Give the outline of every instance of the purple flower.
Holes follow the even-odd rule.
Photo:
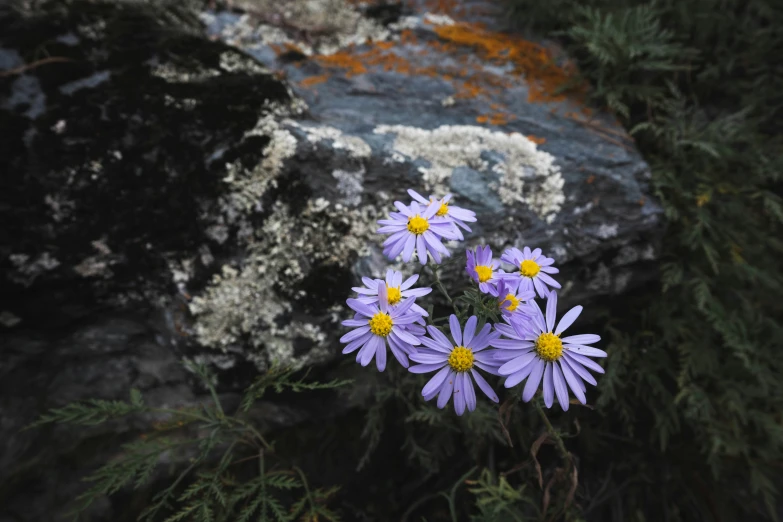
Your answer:
[[[467,407],[470,412],[476,408],[476,397],[473,380],[492,401],[498,402],[498,397],[492,388],[475,368],[480,368],[491,373],[496,373],[497,365],[493,358],[492,350],[481,353],[499,334],[492,330],[492,324],[486,324],[476,336],[477,317],[472,315],[467,321],[463,332],[456,316],[452,314],[450,318],[450,330],[453,342],[434,326],[426,327],[430,337],[421,337],[421,342],[427,348],[418,348],[417,353],[410,356],[411,360],[421,364],[411,366],[409,370],[414,373],[427,373],[439,370],[423,388],[422,395],[427,402],[438,395],[437,408],[443,408],[454,395],[454,407],[457,415],[462,415]]]
[[[530,247],[524,247],[523,252],[516,248],[507,249],[501,258],[504,261],[517,267],[515,272],[509,273],[506,277],[521,279],[521,290],[528,291],[534,288],[540,297],[543,298],[549,293],[546,284],[553,288],[561,289],[561,285],[548,274],[555,274],[560,271],[551,265],[554,263],[554,259],[545,257],[541,253],[541,249],[537,248],[531,252]]]
[[[415,302],[415,297],[409,298],[394,308],[389,307],[385,283],[377,279],[378,297],[378,304],[363,303],[358,299],[347,299],[346,304],[357,313],[353,319],[342,321],[343,326],[356,327],[339,340],[343,343],[349,343],[344,348],[342,353],[347,354],[359,349],[356,359],[362,366],[367,366],[375,356],[377,369],[384,372],[386,365],[386,346],[387,342],[394,356],[403,367],[409,367],[408,356],[416,352],[415,345],[422,344],[416,332],[423,336],[423,329],[412,324],[420,318],[420,314],[409,311]]]
[[[551,408],[555,393],[563,410],[567,410],[569,406],[568,387],[581,403],[585,404],[585,381],[595,386],[596,381],[587,369],[604,374],[604,369],[588,357],[606,357],[606,352],[588,345],[600,341],[599,335],[587,334],[560,338],[561,333],[572,325],[582,311],[582,306],[576,306],[565,314],[555,329],[557,294],[553,290],[548,297],[545,317],[536,303],[532,300],[530,305],[534,313],[531,322],[512,321],[512,332],[505,326],[498,325],[496,329],[508,339],[494,339],[489,343],[494,347],[500,349],[495,356],[498,361],[503,363],[498,370],[498,374],[508,376],[504,387],[511,388],[527,378],[521,399],[526,402],[532,399],[543,378],[543,395],[546,406]]]
[[[385,283],[388,302],[391,307],[395,307],[411,297],[416,298],[427,295],[433,290],[429,287],[415,288],[410,288],[415,284],[420,275],[414,275],[408,278],[403,282],[401,272],[388,269],[386,273]],[[378,281],[367,277],[363,277],[362,281],[366,287],[352,287],[354,291],[361,295],[358,300],[367,304],[376,303],[379,301],[378,292]],[[428,312],[415,303],[411,305],[411,311],[417,313],[422,317],[428,317]],[[419,321],[423,324],[423,320]]]
[[[449,204],[452,194],[447,194],[443,198],[438,199],[431,195],[429,201],[411,188],[407,191],[411,197],[418,202],[427,205],[435,205],[438,209],[435,215],[439,217],[445,217],[451,220],[455,225],[454,230],[458,235],[457,239],[462,240],[465,238],[457,227],[458,226],[471,233],[471,229],[464,222],[476,222],[475,212]]]
[[[459,236],[452,221],[444,217],[436,217],[438,207],[431,205],[421,210],[417,202],[412,202],[409,208],[397,200],[394,204],[400,213],[392,212],[389,219],[377,221],[383,226],[376,231],[379,233],[392,235],[384,241],[384,253],[388,258],[394,260],[401,252],[403,261],[409,262],[415,250],[422,265],[426,264],[428,251],[436,263],[441,263],[441,255],[447,257],[451,255],[442,243],[441,239],[458,239]]]
[[[529,308],[525,303],[531,300],[535,297],[535,291],[531,289],[527,291],[521,290],[521,280],[517,278],[512,279],[500,279],[495,286],[490,287],[489,292],[493,296],[498,298],[498,303],[504,318],[510,319],[511,317],[520,316],[530,317],[532,313]]]
[[[489,246],[483,247],[479,246],[474,250],[466,250],[467,261],[466,270],[469,276],[478,284],[479,288],[482,293],[491,293],[494,284],[499,280],[503,273],[501,272],[496,272],[500,265],[499,260],[493,260],[492,252]]]

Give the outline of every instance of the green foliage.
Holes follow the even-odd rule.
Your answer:
[[[562,40],[591,85],[593,101],[615,112],[636,138],[640,150],[653,169],[653,190],[663,205],[668,222],[661,268],[661,284],[611,310],[614,319],[606,326],[614,335],[597,405],[599,410],[612,413],[597,428],[621,441],[612,445],[586,437],[582,461],[609,461],[621,443],[624,463],[616,463],[604,489],[622,488],[622,496],[603,501],[617,504],[611,511],[594,504],[584,512],[601,512],[613,520],[618,509],[630,516],[674,520],[739,520],[753,515],[776,517],[783,454],[783,436],[780,413],[783,403],[782,365],[776,348],[783,345],[781,253],[783,138],[780,117],[783,106],[783,4],[770,0],[706,0],[701,2],[596,0],[582,2],[509,0],[513,12],[528,26],[551,32]],[[646,490],[652,482],[660,493],[657,509]]]
[[[248,411],[255,401],[261,399],[268,388],[272,388],[275,392],[280,393],[286,389],[297,392],[337,388],[349,384],[351,380],[338,380],[336,379],[326,383],[310,382],[305,381],[309,374],[309,368],[301,378],[293,381],[292,377],[295,372],[294,370],[278,367],[273,367],[266,374],[261,376],[250,386],[246,390],[241,403],[241,408],[244,412]]]
[[[54,409],[42,416],[35,422],[25,429],[29,429],[51,423],[72,424],[86,426],[93,426],[101,424],[110,420],[145,411],[139,390],[132,389],[131,393],[130,402],[116,401],[107,401],[94,399],[81,403],[75,403],[69,404],[62,408]]]
[[[532,522],[540,519],[540,508],[531,498],[527,491],[528,485],[513,487],[503,475],[497,476],[487,469],[483,469],[478,480],[468,482],[472,487],[468,490],[476,496],[476,506],[478,513],[470,518],[472,522]]]
[[[421,390],[427,380],[426,376],[411,373],[402,368],[391,366],[378,376],[373,401],[367,412],[362,438],[367,441],[366,451],[359,461],[358,469],[364,468],[381,442],[383,434],[402,430],[404,439],[401,450],[408,462],[420,470],[423,479],[437,475],[452,454],[466,452],[474,459],[479,458],[491,444],[505,442],[495,409],[484,401],[478,401],[476,410],[462,417],[458,417],[449,409],[439,409],[431,402],[425,402],[421,396]]]
[[[629,119],[632,104],[640,103],[651,106],[666,100],[667,88],[663,80],[673,72],[688,70],[691,62],[698,56],[697,52],[676,41],[673,31],[665,27],[660,18],[660,13],[653,5],[642,5],[615,12],[608,12],[587,6],[578,7],[575,12],[576,23],[564,33],[573,41],[574,47],[580,50],[581,63],[584,68],[596,72],[591,78],[595,96],[602,100],[613,110]]]
[[[157,492],[139,517],[140,521],[246,522],[251,520],[265,522],[322,521],[339,522],[341,517],[326,506],[338,489],[311,489],[304,473],[298,468],[286,470],[266,468],[275,460],[274,448],[243,415],[251,409],[254,402],[270,388],[278,392],[287,389],[295,391],[339,388],[350,381],[336,380],[326,383],[306,382],[304,377],[296,379],[293,370],[275,367],[260,377],[248,388],[236,415],[226,415],[214,387],[215,377],[205,366],[187,363],[187,367],[204,383],[212,398],[212,404],[176,410],[146,406],[138,389],[131,391],[130,402],[92,400],[51,410],[27,429],[49,424],[95,425],[129,415],[143,415],[152,422],[150,432],[122,446],[116,457],[85,478],[92,485],[76,499],[75,519],[97,500],[127,488],[138,489],[149,485],[163,460],[186,463],[172,481]]]

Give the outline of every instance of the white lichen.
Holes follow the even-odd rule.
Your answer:
[[[372,153],[371,147],[362,139],[356,136],[346,135],[340,130],[336,128],[328,126],[314,126],[304,125],[292,120],[287,120],[282,123],[288,126],[300,129],[307,135],[307,139],[310,143],[317,144],[326,141],[330,141],[332,149],[342,150],[346,150],[351,157],[359,159],[369,158]]]
[[[329,55],[349,46],[387,40],[393,36],[390,31],[374,20],[366,17],[352,5],[344,0],[310,0],[302,2],[281,2],[277,0],[237,0],[234,5],[247,12],[233,23],[225,25],[221,31],[221,38],[235,45],[249,43],[271,46],[285,46],[299,51],[308,56],[316,54]],[[206,23],[210,22],[209,17],[202,17]]]
[[[413,30],[428,26],[440,26],[453,25],[456,23],[449,15],[427,12],[420,16],[403,16],[395,22],[389,25],[389,28],[396,33],[406,30]]]
[[[225,52],[220,55],[219,62],[221,69],[229,73],[242,72],[254,75],[263,74],[270,74],[269,70],[251,57],[240,54],[236,52]]]
[[[423,17],[423,20],[427,23],[438,26],[453,25],[456,23],[449,15],[426,12]]]
[[[337,170],[333,171],[332,175],[337,181],[337,189],[343,197],[341,198],[340,203],[353,207],[358,206],[361,202],[361,198],[363,191],[363,180],[365,172],[363,167],[359,170],[354,172],[350,172],[342,170]]]
[[[296,300],[284,293],[304,280],[314,264],[348,265],[355,255],[364,256],[369,254],[371,239],[375,234],[378,213],[374,205],[351,209],[319,198],[307,202],[306,208],[295,216],[286,204],[277,202],[261,228],[257,230],[248,247],[248,255],[240,267],[224,266],[203,293],[191,300],[190,309],[195,318],[193,329],[196,338],[201,344],[226,351],[239,345],[249,345],[257,357],[251,358],[261,367],[274,359],[296,367],[329,357],[324,344],[326,337],[317,323],[325,321],[324,317],[315,318],[314,322],[296,321],[289,318]],[[293,357],[293,344],[299,336],[313,341],[313,348],[300,357]],[[321,315],[329,315],[325,309]]]
[[[9,273],[9,279],[15,282],[28,286],[39,276],[45,272],[52,270],[60,266],[60,261],[55,258],[48,252],[42,252],[34,261],[30,261],[30,256],[26,254],[13,254],[9,255],[9,259],[16,270]]]
[[[194,98],[176,98],[168,94],[164,94],[164,105],[168,107],[173,107],[182,110],[189,111],[195,109],[200,103],[200,101]]]
[[[84,259],[72,268],[82,277],[101,277],[105,279],[109,278],[114,274],[109,267],[117,260],[112,258],[112,252],[106,243],[106,238],[101,238],[90,243],[97,253]]]
[[[162,79],[168,83],[196,83],[221,75],[219,70],[189,66],[190,67],[183,67],[173,63],[168,62],[163,65],[154,60],[151,64],[150,74],[155,77]]]
[[[245,168],[240,160],[225,164],[226,174],[222,181],[230,186],[230,191],[225,195],[221,197],[221,205],[229,223],[235,223],[252,211],[259,210],[260,201],[264,193],[271,187],[276,186],[277,179],[283,167],[285,160],[293,156],[296,151],[297,140],[288,130],[281,128],[273,115],[265,115],[259,119],[255,127],[244,134],[241,142],[253,136],[264,136],[272,138],[264,150],[264,159],[251,169]]]
[[[602,239],[609,239],[617,236],[619,227],[616,223],[614,224],[604,224],[600,225],[596,233],[596,236]]]
[[[538,150],[536,144],[519,133],[504,134],[476,126],[442,126],[432,130],[397,125],[393,126],[382,125],[373,130],[377,134],[395,134],[393,150],[403,154],[414,160],[419,159],[429,162],[429,167],[419,167],[426,189],[439,195],[448,192],[450,179],[455,168],[468,167],[486,175],[487,182],[497,193],[504,205],[525,205],[550,224],[565,201],[563,190],[564,180],[551,154]],[[490,168],[488,162],[481,155],[486,152],[495,152],[504,158]],[[500,174],[500,183],[493,182],[493,174]]]
[[[418,16],[404,16],[399,18],[396,22],[389,24],[390,29],[396,32],[400,32],[404,30],[411,30],[416,29],[421,26],[422,18]]]
[[[62,119],[60,119],[53,125],[52,125],[50,129],[56,134],[61,134],[66,130],[67,124],[66,120]]]
[[[44,197],[44,201],[51,211],[51,217],[56,222],[61,222],[70,216],[75,207],[75,202],[64,197],[63,194],[55,193],[53,194],[48,194]]]

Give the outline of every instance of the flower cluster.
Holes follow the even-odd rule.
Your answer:
[[[560,285],[552,276],[558,273],[554,259],[545,256],[539,248],[509,248],[497,259],[488,245],[466,250],[465,270],[476,286],[455,299],[451,298],[439,279],[440,263],[452,254],[442,240],[464,240],[462,230],[471,231],[466,222],[476,222],[475,212],[451,205],[451,196],[426,198],[409,189],[412,200],[408,206],[396,200],[388,219],[379,220],[379,233],[390,235],[384,243],[384,254],[393,261],[402,253],[402,260],[408,263],[415,255],[422,266],[431,261],[435,282],[455,310],[448,318],[434,318],[415,301],[433,291],[428,287],[415,287],[420,275],[412,275],[404,280],[401,272],[388,270],[384,279],[362,278],[363,287],[354,287],[357,297],[346,300],[355,315],[341,324],[353,328],[341,338],[344,355],[357,351],[356,361],[366,367],[374,358],[379,371],[385,371],[388,348],[401,365],[414,374],[435,373],[421,391],[426,401],[437,398],[437,406],[443,409],[452,397],[457,415],[474,410],[477,402],[474,384],[492,401],[499,402],[495,389],[478,370],[500,377],[507,389],[525,381],[521,398],[527,403],[542,387],[544,404],[551,408],[555,397],[563,410],[568,410],[570,393],[582,404],[586,403],[586,382],[594,386],[597,382],[590,372],[603,373],[603,368],[590,358],[605,357],[607,353],[591,345],[601,340],[597,334],[561,336],[581,314],[582,306],[573,307],[557,321],[556,312]],[[544,313],[536,302],[536,297],[546,300]]]
[[[390,219],[377,221],[382,226],[377,233],[391,234],[384,243],[384,254],[392,261],[401,254],[404,262],[409,262],[415,251],[421,265],[426,265],[429,253],[435,263],[441,263],[442,257],[449,257],[450,253],[441,240],[460,240],[464,239],[459,227],[471,231],[465,222],[476,222],[475,212],[450,205],[451,194],[439,199],[432,196],[427,200],[413,190],[407,191],[414,200],[407,206],[396,200],[394,204],[398,212],[389,213]]]

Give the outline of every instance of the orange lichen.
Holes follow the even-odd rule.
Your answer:
[[[511,120],[516,118],[514,116],[506,113],[496,113],[491,116],[490,120],[490,124],[495,125],[503,125],[507,123]]]
[[[595,181],[596,177],[595,175],[591,175],[586,179],[586,183],[588,184],[592,184]]]
[[[363,62],[358,56],[354,55],[347,51],[343,51],[328,55],[323,55],[316,58],[318,62],[325,66],[332,67],[337,67],[346,69],[346,76],[351,77],[359,74],[363,74],[368,71]]]
[[[504,125],[515,118],[502,103],[496,102],[509,90],[520,84],[521,75],[528,87],[528,102],[553,102],[565,99],[564,87],[573,85],[573,70],[557,64],[552,52],[543,46],[511,35],[489,31],[479,24],[458,23],[453,25],[434,27],[439,40],[420,40],[412,30],[403,30],[398,41],[371,42],[365,46],[350,46],[334,54],[313,57],[315,61],[326,69],[341,69],[347,78],[379,70],[401,74],[438,78],[451,84],[454,90],[453,99],[483,99],[489,103],[491,113],[479,115],[475,120],[481,124]],[[458,6],[458,2],[451,0],[433,0],[438,5],[430,11],[448,11]],[[299,84],[303,87],[311,87],[328,80],[328,73],[305,79]],[[512,72],[494,73],[486,68],[487,63],[513,67]],[[569,116],[581,119],[590,115],[589,109],[582,109],[582,116],[572,112]],[[569,91],[569,95],[578,99],[581,93],[579,89]],[[543,143],[544,139],[532,137],[532,142]],[[397,46],[407,47],[404,53],[398,51]],[[466,46],[475,51],[470,53]],[[554,106],[550,111],[556,113]]]
[[[538,137],[534,135],[526,135],[527,139],[539,145],[546,143],[546,138],[540,137]]]
[[[304,53],[299,46],[289,42],[281,44],[271,44],[270,46],[277,55],[283,54],[288,52],[292,52],[301,54],[305,54]]]
[[[313,76],[306,78],[299,83],[300,86],[304,88],[308,88],[327,81],[331,77],[327,74],[321,74],[323,75]]]
[[[492,62],[502,64],[512,63],[515,67],[515,71],[525,76],[529,87],[528,101],[560,101],[566,98],[560,90],[573,83],[574,72],[571,68],[558,65],[550,51],[543,46],[515,36],[490,31],[477,24],[458,23],[453,25],[436,27],[435,31],[441,39],[463,46],[469,46],[479,50],[483,57]]]

